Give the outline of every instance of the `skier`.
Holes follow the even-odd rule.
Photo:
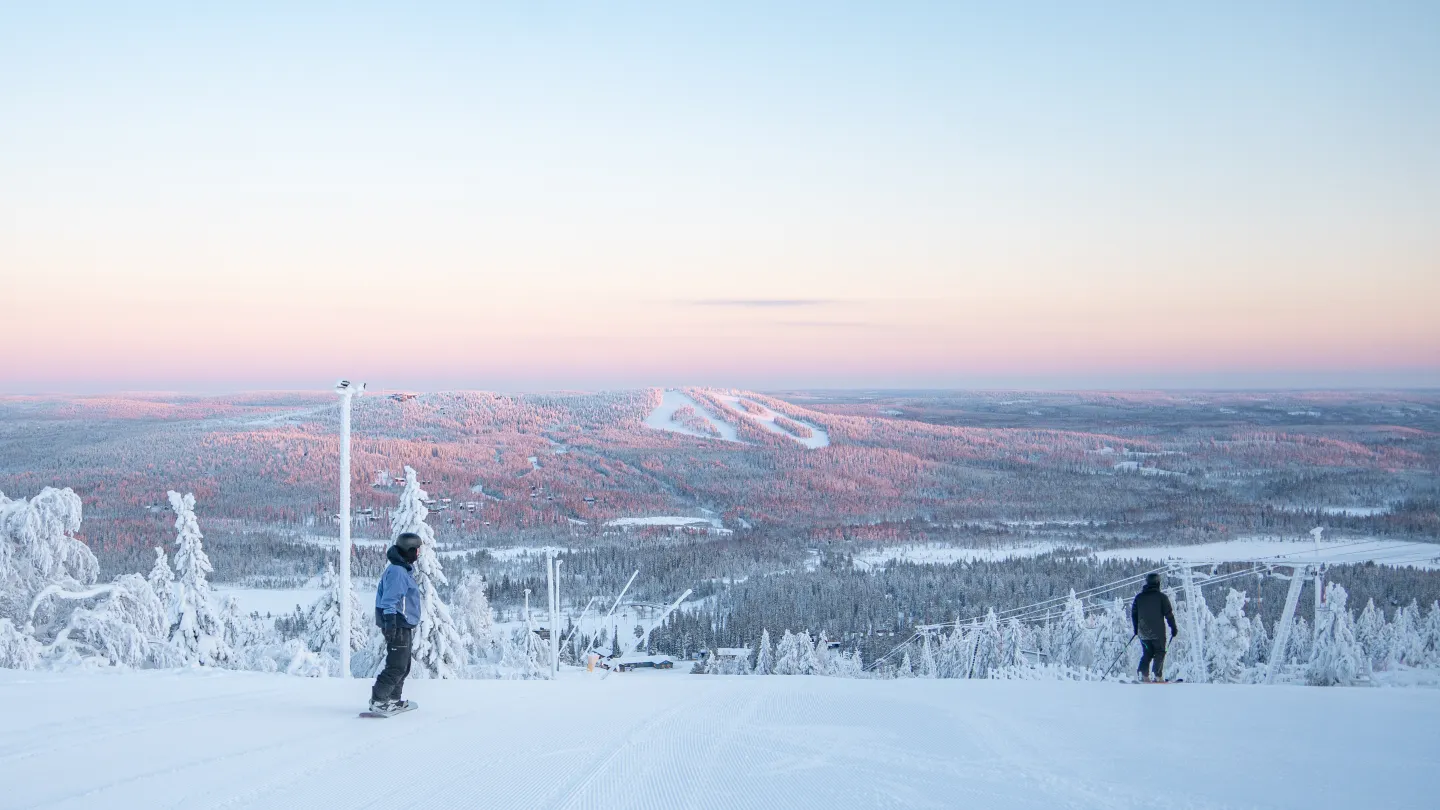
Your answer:
[[[1163,668],[1167,645],[1165,627],[1168,621],[1171,640],[1179,634],[1169,597],[1161,591],[1162,578],[1159,573],[1152,572],[1146,576],[1145,585],[1133,600],[1131,610],[1132,626],[1142,645],[1142,654],[1139,664],[1138,674],[1142,682],[1164,683]],[[1148,673],[1153,662],[1153,681]]]
[[[421,618],[420,594],[412,573],[422,540],[418,534],[406,532],[401,534],[387,551],[388,566],[379,581],[376,598],[376,621],[383,632],[387,648],[385,664],[373,687],[370,708],[372,712],[387,714],[412,708],[410,702],[401,698],[404,681],[410,670],[413,633]]]

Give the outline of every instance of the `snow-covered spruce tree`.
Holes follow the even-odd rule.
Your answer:
[[[1357,621],[1355,630],[1356,640],[1364,651],[1372,669],[1384,670],[1388,667],[1390,656],[1390,626],[1386,623],[1383,612],[1376,608],[1373,598],[1368,600]]]
[[[1294,619],[1287,646],[1287,650],[1283,651],[1283,660],[1280,665],[1293,664],[1305,665],[1309,662],[1313,641],[1312,629],[1308,621],[1302,616],[1297,615]]]
[[[1433,602],[1426,616],[1421,633],[1424,645],[1424,657],[1422,665],[1432,668],[1440,668],[1440,600]]]
[[[823,630],[816,640],[813,650],[813,657],[811,667],[811,673],[818,675],[832,675],[831,666],[831,655],[829,647],[829,641]]]
[[[1396,665],[1420,667],[1425,665],[1426,654],[1422,623],[1418,603],[1414,599],[1410,604],[1397,609],[1390,627],[1390,658],[1386,668],[1392,668]]]
[[[811,674],[813,670],[813,648],[810,643],[808,634],[794,634],[786,630],[776,650],[776,659],[774,667],[774,675],[796,675]]]
[[[1086,617],[1083,603],[1072,588],[1065,604],[1062,616],[1058,625],[1058,639],[1054,647],[1053,661],[1061,665],[1087,668],[1095,665],[1096,657],[1093,629]]]
[[[908,649],[904,653],[901,661],[895,673],[896,678],[911,678],[915,676],[913,667]]]
[[[484,578],[474,571],[466,571],[454,591],[453,606],[457,626],[466,644],[468,663],[472,676],[490,676],[503,657],[503,651],[498,648],[502,640],[495,635],[494,616],[485,590],[486,586]]]
[[[1245,660],[1251,649],[1251,623],[1243,611],[1249,597],[1243,592],[1231,589],[1227,593],[1226,605],[1219,615],[1214,617],[1207,628],[1205,650],[1210,680],[1216,682],[1240,682]]]
[[[156,559],[147,579],[155,595],[167,612],[165,623],[167,634],[174,617],[167,615],[173,602],[174,596],[174,575],[167,556],[163,547],[155,547]]]
[[[1318,616],[1311,656],[1306,673],[1307,681],[1313,685],[1349,685],[1370,674],[1367,655],[1355,639],[1353,620],[1346,606],[1347,592],[1340,584],[1332,582],[1325,587],[1325,602]]]
[[[930,634],[926,632],[922,638],[920,654],[920,660],[916,675],[922,678],[937,678],[939,675],[935,652],[932,646]]]
[[[767,629],[762,629],[762,634],[757,646],[756,663],[752,673],[758,675],[768,675],[774,673],[775,659],[775,652]]]
[[[1243,662],[1245,667],[1251,668],[1268,660],[1272,639],[1259,614],[1251,618],[1251,643]]]
[[[421,598],[421,619],[413,641],[413,675],[422,678],[458,678],[465,667],[466,644],[448,606],[440,597],[440,588],[447,586],[448,582],[436,550],[435,531],[425,522],[429,512],[423,502],[428,499],[428,493],[421,489],[414,469],[406,465],[404,469],[406,482],[397,507],[392,513],[392,542],[405,532],[416,533],[422,542],[415,568],[415,575]]]
[[[307,635],[305,641],[306,648],[317,655],[330,675],[339,675],[340,657],[339,646],[341,583],[335,572],[333,564],[327,563],[326,571],[322,578],[322,584],[325,588],[320,597],[310,606],[306,616]],[[369,635],[374,624],[371,611],[364,610],[358,590],[350,588],[350,645],[352,653],[365,649],[369,642]],[[308,670],[310,664],[306,663],[302,666]]]
[[[1027,633],[1027,628],[1016,619],[1012,617],[1003,625],[1000,660],[996,664],[997,668],[1014,667],[1024,662],[1024,650],[1033,646],[1034,642]]]
[[[176,574],[170,611],[173,623],[169,638],[183,662],[190,665],[217,666],[232,662],[233,651],[225,640],[227,625],[220,606],[211,593],[207,577],[213,570],[203,548],[203,540],[194,511],[195,499],[193,495],[169,491],[168,497],[176,518],[175,527],[177,531],[175,562]]]

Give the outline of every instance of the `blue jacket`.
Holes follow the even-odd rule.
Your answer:
[[[392,546],[386,554],[391,564],[385,570],[378,584],[375,604],[377,623],[384,627],[393,622],[399,621],[410,628],[417,627],[421,617],[420,593],[412,572],[413,567],[399,556],[398,549]]]

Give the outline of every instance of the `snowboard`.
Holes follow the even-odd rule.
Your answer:
[[[1135,681],[1139,685],[1170,685],[1186,682],[1183,678],[1179,679],[1169,680],[1158,682]]]
[[[367,711],[361,712],[358,716],[362,718],[388,718],[401,713],[412,711],[418,708],[418,704],[414,701],[409,701],[407,708],[387,712]]]

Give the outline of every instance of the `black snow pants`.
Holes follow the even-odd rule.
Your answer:
[[[1141,639],[1142,654],[1139,664],[1139,673],[1143,678],[1153,663],[1153,673],[1155,680],[1163,679],[1163,667],[1166,654],[1166,641],[1163,637],[1159,639]]]
[[[412,654],[413,628],[392,627],[384,630],[387,649],[385,664],[376,681],[372,690],[372,701],[387,701],[400,700],[405,679],[410,671]]]

